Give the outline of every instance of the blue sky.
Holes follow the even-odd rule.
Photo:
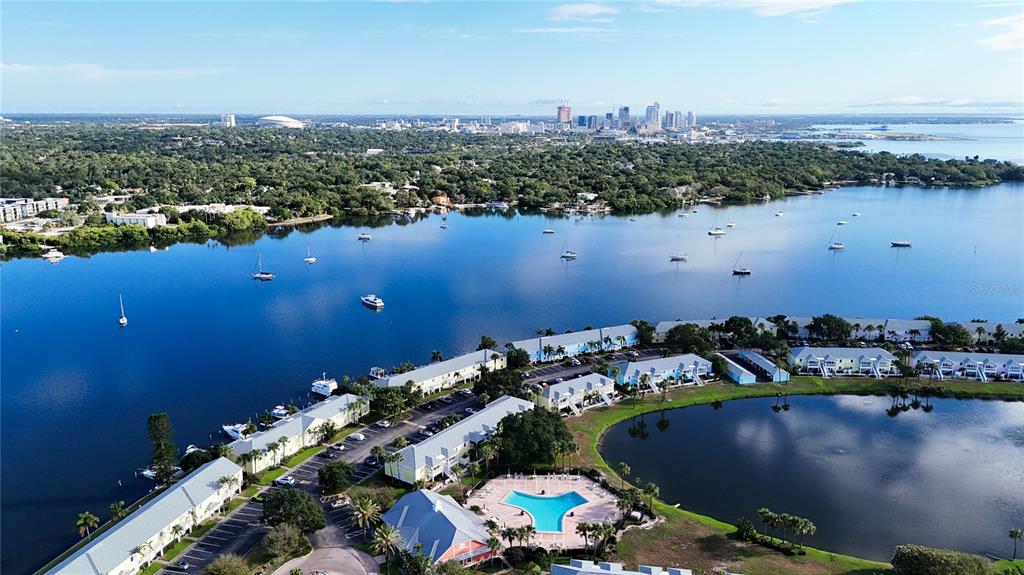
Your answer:
[[[2,2],[1,112],[100,112],[293,113],[553,114],[553,107],[563,99],[581,113],[601,113],[623,104],[638,108],[658,99],[664,109],[694,110],[700,113],[784,113],[971,112],[1021,114],[1024,107],[1024,7],[1020,2],[889,2],[866,0],[653,0],[627,3],[483,2],[404,1],[400,2]]]

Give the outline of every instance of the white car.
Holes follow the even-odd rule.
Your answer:
[[[375,424],[379,427],[384,428],[388,428],[392,426],[394,424],[389,420],[383,420],[379,421]]]
[[[340,452],[346,450],[345,446],[341,443],[338,443],[331,445],[329,449],[331,450]]]
[[[467,407],[464,411],[468,414],[474,414],[478,411],[477,410],[471,407]]]
[[[274,483],[280,486],[292,486],[297,482],[294,478],[290,476],[284,476],[286,477],[281,477],[275,480]]]
[[[572,359],[571,361],[571,365],[576,366],[580,366],[581,364],[581,362],[577,359]]]
[[[630,351],[629,354],[630,356],[635,358],[640,356],[640,354],[638,352],[634,351]]]
[[[364,441],[366,438],[364,434],[357,432],[350,435],[349,434],[349,438],[355,441]]]

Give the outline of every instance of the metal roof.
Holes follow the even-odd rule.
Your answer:
[[[577,345],[595,341],[601,341],[603,337],[609,337],[614,341],[617,337],[633,338],[637,336],[637,331],[635,327],[629,324],[615,326],[547,336],[538,336],[512,342],[513,346],[531,353],[541,352],[544,347],[549,345],[553,347]]]
[[[259,449],[266,449],[267,445],[283,438],[290,438],[300,436],[312,427],[320,424],[328,419],[351,409],[362,398],[352,394],[344,394],[339,396],[333,396],[276,422],[269,428],[259,431],[244,439],[236,440],[229,444],[236,455]]]
[[[395,527],[401,535],[407,550],[413,552],[417,544],[422,544],[422,552],[435,562],[453,546],[470,541],[476,541],[484,545],[490,537],[482,520],[473,512],[460,506],[452,497],[425,490],[419,490],[405,494],[382,517],[383,522]]]
[[[557,396],[568,396],[582,391],[607,389],[614,386],[614,380],[598,373],[591,373],[580,377],[552,384],[542,390],[541,394],[543,397],[550,398]]]
[[[480,350],[423,366],[417,368],[408,372],[397,374],[393,374],[374,380],[375,384],[382,387],[402,387],[410,380],[417,383],[448,374],[469,367],[486,363],[492,361],[491,356],[497,354],[503,357],[503,352],[490,350]]]
[[[1012,362],[1020,364],[1024,364],[1024,354],[995,354],[976,352],[964,352],[934,351],[924,350],[914,354],[913,358],[915,362],[923,362],[939,361],[946,359],[958,363],[973,363],[978,362],[985,364],[1003,365]]]
[[[853,347],[811,347],[799,347],[790,349],[790,355],[793,360],[812,358],[859,359],[857,360],[872,359],[879,361],[895,361],[895,356],[884,349],[876,347],[863,348]]]
[[[650,373],[652,370],[657,373],[678,368],[681,365],[687,366],[700,365],[707,367],[711,367],[711,362],[701,357],[694,354],[684,354],[672,356],[625,363],[625,367],[620,370],[624,377],[630,377],[630,374],[639,373]]]

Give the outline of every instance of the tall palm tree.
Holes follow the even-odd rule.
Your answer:
[[[394,464],[402,463],[405,459],[405,457],[400,451],[396,451],[387,455],[385,458],[385,464],[392,464],[391,471],[392,469],[392,474],[396,475]]]
[[[179,542],[185,531],[184,527],[179,524],[175,524],[172,528],[172,534],[174,538],[175,543]]]
[[[618,467],[620,478],[620,491],[625,491],[625,478],[631,474],[631,467],[625,462],[620,462]]]
[[[1018,542],[1022,539],[1024,539],[1024,530],[1017,528],[1012,528],[1009,532],[1009,536],[1013,541],[1013,551],[1012,560],[1015,561],[1018,549]]]
[[[495,555],[499,554],[503,547],[501,540],[496,537],[492,536],[487,539],[485,543],[491,550]]]
[[[529,544],[529,539],[536,534],[536,528],[532,524],[528,524],[520,528],[521,537],[524,543],[524,546]]]
[[[660,495],[660,487],[653,483],[648,483],[644,488],[644,492],[648,497],[648,508],[652,516],[654,515],[653,500]]]
[[[370,453],[376,460],[379,467],[382,459],[386,456],[387,452],[382,446],[378,445],[374,445],[371,449]]]
[[[109,508],[112,514],[112,518],[114,522],[118,521],[124,517],[128,514],[123,500],[119,500],[111,504]]]
[[[500,530],[500,534],[502,538],[507,540],[509,543],[508,547],[513,547],[515,540],[517,536],[517,532],[516,528],[512,527],[506,527]]]
[[[75,523],[75,524],[79,531],[80,537],[91,538],[91,530],[96,528],[99,524],[99,519],[89,511],[80,513]]]
[[[762,523],[762,533],[767,535],[767,530],[769,522],[770,522],[772,513],[771,510],[765,507],[763,507],[757,510],[757,514]]]
[[[431,362],[439,362],[443,360],[443,356],[441,351],[437,350],[433,350],[431,356]]]
[[[803,537],[806,535],[813,535],[816,531],[816,525],[808,519],[800,518],[797,524],[798,528],[798,532],[800,536],[799,545],[802,550],[803,547]]]
[[[492,460],[496,458],[498,453],[497,446],[491,442],[485,442],[480,448],[480,455],[484,462],[485,467],[485,471],[489,472],[489,465]]]
[[[543,359],[546,360],[555,352],[555,348],[548,344],[544,345],[542,350],[543,352]]]
[[[400,533],[393,527],[385,523],[381,525],[375,530],[375,534],[369,545],[374,553],[384,554],[385,558],[385,571],[389,570],[390,559],[393,552],[397,554],[398,550],[404,545],[404,541]]]
[[[559,357],[564,357],[566,352],[566,350],[564,346],[560,345],[556,348],[556,352]]]
[[[379,520],[380,514],[380,508],[375,502],[367,498],[360,498],[353,502],[351,513],[352,519],[355,524],[363,530],[364,536],[364,540],[367,538],[369,529]]]
[[[577,525],[575,530],[577,535],[579,535],[584,538],[585,548],[589,548],[590,544],[589,542],[589,538],[592,532],[592,524],[584,522],[579,522]]]

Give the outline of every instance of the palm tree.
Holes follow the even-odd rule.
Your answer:
[[[546,360],[555,352],[555,348],[548,344],[547,344],[542,348],[544,361]]]
[[[91,530],[97,528],[100,519],[87,510],[86,512],[80,513],[75,523],[75,524],[79,531],[80,537],[84,537],[91,538]]]
[[[771,519],[772,513],[769,508],[763,507],[757,510],[757,514],[762,523],[762,533],[767,535],[767,528],[769,523]]]
[[[985,330],[983,327],[979,326],[975,329],[977,336],[977,343],[980,344],[982,336],[985,334]]]
[[[625,478],[631,474],[631,467],[625,462],[620,462],[619,466],[620,484],[620,491],[625,491]]]
[[[480,448],[480,455],[484,462],[485,467],[485,471],[489,472],[489,466],[490,462],[497,457],[497,446],[490,442],[485,442]]]
[[[111,512],[113,521],[115,522],[125,517],[128,513],[123,500],[120,500],[113,503],[108,507]]]
[[[491,550],[495,555],[499,554],[503,547],[501,540],[496,537],[492,536],[487,539],[485,543]]]
[[[509,543],[508,547],[513,547],[516,538],[518,533],[516,528],[510,527],[506,527],[501,530],[500,534],[502,538],[506,539]]]
[[[576,527],[576,534],[584,538],[585,548],[589,548],[589,537],[592,532],[593,526],[589,523],[583,522],[579,522]]]
[[[485,527],[490,534],[495,535],[500,533],[499,525],[496,520],[492,518],[488,518],[484,523]]]
[[[782,528],[782,539],[783,543],[787,542],[787,530],[792,524],[793,516],[787,513],[781,513],[778,517],[779,523]]]
[[[648,496],[648,508],[652,516],[654,515],[653,500],[660,495],[660,488],[656,484],[652,483],[647,483],[644,489],[644,493]]]
[[[404,544],[401,534],[393,527],[385,523],[381,525],[376,529],[374,537],[370,543],[370,546],[374,553],[384,554],[385,558],[385,571],[389,571],[389,565],[392,552],[396,553]]]
[[[369,498],[360,498],[353,502],[351,513],[353,522],[359,527],[363,529],[365,540],[371,527],[376,524],[380,516],[380,510],[377,504]]]
[[[149,541],[145,541],[133,548],[132,553],[139,555],[140,557],[144,557],[147,552],[152,551],[153,547]]]
[[[238,486],[239,480],[237,476],[233,475],[227,475],[219,478],[218,481],[218,485],[221,487],[228,487],[231,492]]]
[[[565,356],[566,350],[564,346],[560,345],[556,348],[556,353],[560,358]]]
[[[609,523],[601,523],[596,525],[595,542],[595,558],[599,551],[603,552],[609,538],[614,535],[616,530],[613,524]]]
[[[376,459],[378,466],[380,465],[381,459],[385,457],[387,453],[383,447],[379,445],[374,445],[371,450],[370,454]]]
[[[1016,561],[1016,557],[1018,548],[1018,542],[1022,539],[1024,539],[1024,530],[1017,528],[1012,528],[1009,532],[1009,536],[1013,541],[1014,546],[1013,550],[1012,561]]]
[[[813,535],[816,531],[816,525],[808,519],[802,518],[798,518],[797,525],[797,532],[800,536],[799,545],[802,550],[803,546],[803,537],[806,535]]]
[[[855,322],[851,327],[854,334],[858,339],[862,326],[859,322]]]
[[[385,464],[396,464],[400,463],[405,460],[405,456],[400,452],[395,452],[388,454],[385,458]],[[394,475],[397,474],[393,471],[396,469],[392,466],[392,474]]]
[[[327,420],[318,429],[318,435],[319,433],[321,443],[328,443],[333,438],[337,431],[337,425],[333,421]]]
[[[431,362],[439,362],[443,360],[443,356],[442,353],[438,350],[433,350],[431,356]]]
[[[527,546],[529,544],[529,540],[536,532],[535,528],[532,524],[528,524],[517,529],[520,540],[523,546]]]

